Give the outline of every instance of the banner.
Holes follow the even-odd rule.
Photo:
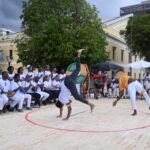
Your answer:
[[[81,67],[80,65],[81,69],[76,81],[77,84],[80,84],[84,82],[89,73],[89,71],[87,65],[88,64],[81,64]],[[67,67],[66,74],[71,74],[76,68],[76,63],[73,63],[71,64]]]

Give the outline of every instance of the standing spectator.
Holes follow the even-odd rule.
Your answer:
[[[13,79],[15,74],[13,73],[14,71],[14,67],[13,66],[9,66],[7,69],[8,73],[8,77],[10,78],[8,78],[11,82]]]
[[[44,73],[45,76],[49,76],[49,78],[51,74],[50,67],[49,65],[46,65]]]

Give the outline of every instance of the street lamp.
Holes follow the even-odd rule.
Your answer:
[[[8,63],[8,66],[10,66],[12,61],[12,57],[8,56],[6,56],[6,59]]]

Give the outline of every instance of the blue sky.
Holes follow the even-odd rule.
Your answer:
[[[2,27],[10,29],[14,31],[19,31],[20,29],[21,22],[19,18],[21,14],[22,2],[22,0],[0,0],[0,28]],[[91,5],[95,5],[99,11],[100,12],[99,16],[102,18],[110,18],[119,16],[120,7],[122,7],[135,4],[142,3],[140,2],[144,0],[87,0]]]

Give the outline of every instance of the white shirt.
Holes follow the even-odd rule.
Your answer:
[[[13,80],[15,74],[14,73],[10,74],[8,72],[9,79],[12,80]]]
[[[10,91],[10,82],[11,81],[7,80],[0,79],[0,89],[4,91],[2,92],[6,92]]]
[[[60,80],[61,80],[66,77],[66,74],[60,74],[59,76]]]
[[[37,76],[42,78],[44,74],[44,72],[42,71],[40,72],[35,73],[35,78]]]
[[[22,81],[26,78],[26,74],[20,74],[20,80]]]
[[[27,75],[32,77],[33,79],[34,77],[34,73],[32,72],[28,72],[24,75],[27,76]]]
[[[13,80],[10,84],[10,88],[12,92],[13,91],[18,88],[19,88],[19,83],[17,83]],[[19,94],[20,92],[20,90],[19,90],[14,94]]]
[[[52,83],[50,79],[49,81],[44,81],[44,83],[43,83],[45,88],[51,88],[52,87]]]
[[[61,85],[60,86],[60,82],[59,81],[53,80],[52,83],[52,87],[53,87],[57,90],[59,90]]]
[[[65,86],[64,81],[63,81],[61,85],[61,90],[58,98],[60,102],[64,104],[65,106],[68,102],[69,103],[70,92],[68,88]]]
[[[32,93],[36,92],[34,93],[41,92],[41,88],[37,85],[40,85],[34,81],[33,81],[30,83],[34,86],[32,87],[38,87],[36,91],[31,90],[33,91],[30,93]]]
[[[145,86],[146,86],[146,89],[150,89],[150,82],[147,82]]]
[[[31,82],[23,81],[22,80],[21,84],[23,88],[25,88],[29,87],[30,83]],[[32,85],[27,91],[27,93],[33,93],[32,89]]]
[[[51,72],[50,71],[46,71],[44,72],[45,76],[50,76],[51,74]]]
[[[51,73],[51,78],[53,79],[59,74],[56,73]]]

